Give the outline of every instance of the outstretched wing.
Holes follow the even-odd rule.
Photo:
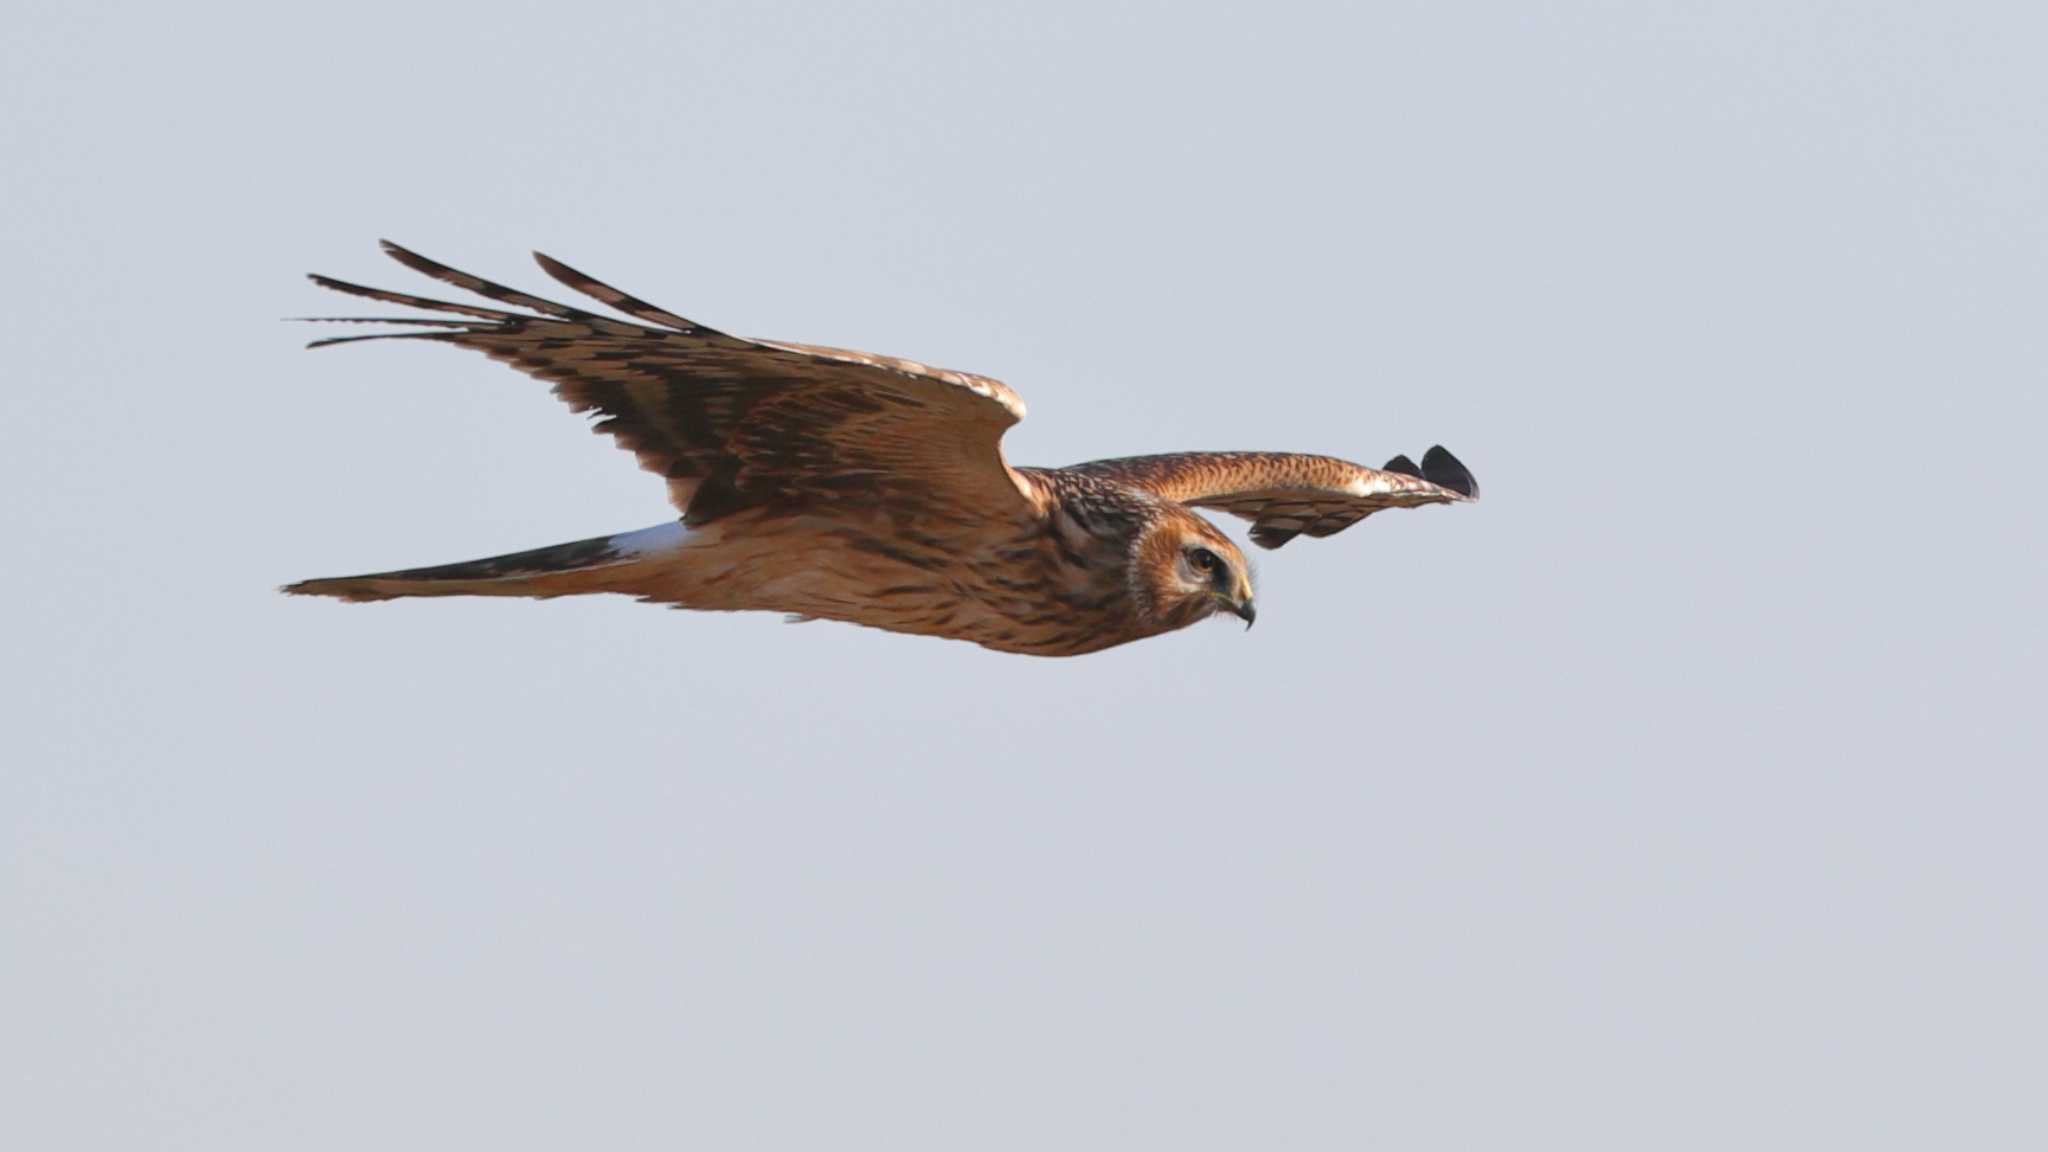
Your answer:
[[[672,498],[693,525],[756,505],[937,507],[952,516],[1012,518],[1031,511],[1029,483],[1006,465],[998,444],[1004,431],[1024,416],[1023,402],[1001,381],[861,352],[736,338],[641,301],[537,252],[535,258],[553,278],[635,319],[628,322],[517,291],[442,265],[387,241],[382,246],[394,259],[428,276],[522,311],[481,307],[380,290],[315,275],[315,283],[350,295],[453,315],[426,319],[316,318],[344,322],[411,324],[428,330],[321,339],[313,347],[375,339],[417,339],[474,349],[545,381],[573,408],[598,414],[595,426],[634,453],[644,467],[668,479]]]
[[[1335,534],[1380,509],[1477,500],[1478,484],[1464,465],[1439,445],[1426,452],[1420,466],[1399,455],[1378,470],[1331,457],[1280,453],[1185,453],[1113,459],[1079,465],[1071,469],[1148,490],[1169,501],[1225,511],[1253,521],[1251,540],[1265,548],[1278,548],[1299,534],[1320,537]]]

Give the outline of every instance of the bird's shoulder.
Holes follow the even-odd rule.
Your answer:
[[[1158,496],[1114,477],[1071,468],[1018,468],[1018,472],[1032,485],[1047,516],[1072,518],[1091,530],[1105,533],[1118,530],[1132,532],[1159,518],[1163,502]]]

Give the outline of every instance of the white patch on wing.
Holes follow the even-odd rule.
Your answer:
[[[1376,471],[1368,475],[1353,479],[1345,487],[1349,494],[1360,497],[1424,491],[1431,486],[1426,482],[1404,474]]]
[[[679,519],[644,529],[612,536],[609,541],[610,546],[622,556],[635,557],[673,550],[681,546],[690,531]]]

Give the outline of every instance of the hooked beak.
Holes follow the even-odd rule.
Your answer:
[[[1245,621],[1245,631],[1251,631],[1251,625],[1260,618],[1260,610],[1251,603],[1251,596],[1246,596],[1240,601],[1225,601],[1241,621]]]
[[[1233,595],[1221,597],[1226,607],[1245,622],[1248,632],[1257,618],[1252,585],[1245,575],[1239,574]]]

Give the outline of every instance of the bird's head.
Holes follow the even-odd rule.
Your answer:
[[[1220,531],[1199,516],[1171,504],[1136,540],[1131,571],[1133,592],[1152,620],[1168,630],[1184,627],[1221,611],[1231,613],[1250,626],[1256,616],[1250,566],[1238,547]]]

